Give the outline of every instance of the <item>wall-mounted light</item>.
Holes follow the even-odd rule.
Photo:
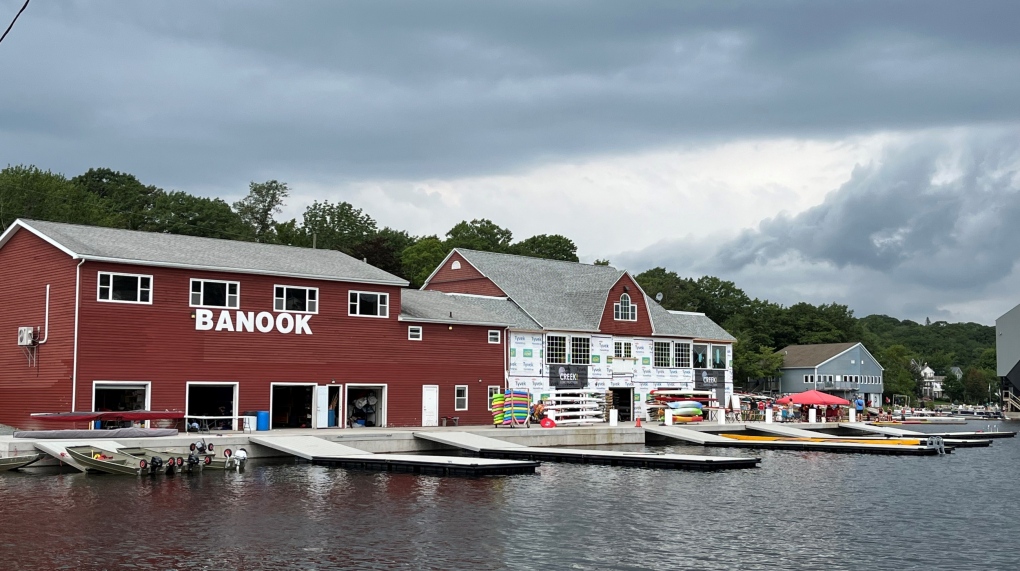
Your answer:
[[[453,328],[452,324],[451,326],[450,324],[448,327],[449,330],[452,330]]]
[[[196,317],[196,315],[193,311],[190,316],[193,319],[197,318]]]

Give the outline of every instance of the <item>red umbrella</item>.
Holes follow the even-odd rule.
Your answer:
[[[850,405],[849,401],[833,395],[816,390],[811,390],[791,395],[779,399],[775,402],[781,404],[821,405]]]

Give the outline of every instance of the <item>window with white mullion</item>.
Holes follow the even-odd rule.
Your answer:
[[[586,365],[591,362],[590,351],[590,339],[587,337],[571,337],[571,351],[570,360],[571,364],[582,364]]]
[[[614,303],[614,320],[621,321],[636,321],[636,306],[632,303],[629,295],[625,293],[621,295],[619,302]]]
[[[388,317],[388,294],[371,292],[349,291],[349,316],[356,316],[375,317],[384,318]]]
[[[98,286],[97,301],[125,303],[151,304],[152,275],[127,274],[108,272],[98,272]]]
[[[686,342],[674,342],[673,346],[674,352],[674,366],[678,368],[691,368],[691,344]]]
[[[283,312],[318,313],[318,288],[300,287],[280,285],[274,286],[274,310],[278,312]]]
[[[550,335],[546,335],[546,355],[549,364],[567,364],[566,340],[566,336]]]
[[[671,357],[671,343],[667,341],[663,342],[656,341],[654,344],[654,366],[661,368],[669,368],[672,366]]]
[[[239,282],[215,280],[191,279],[190,306],[197,307],[229,308],[234,309],[239,308]]]

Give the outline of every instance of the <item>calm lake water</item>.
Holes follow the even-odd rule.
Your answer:
[[[1012,497],[1013,480],[1020,471],[1020,439],[1002,439],[989,448],[963,449],[944,457],[898,457],[763,451],[760,469],[706,473],[544,463],[537,475],[480,479],[378,474],[293,464],[251,465],[244,474],[208,472],[194,476],[138,478],[72,474],[14,473],[0,476],[0,569],[471,569],[664,569],[961,570],[1014,570],[1020,563],[1012,545],[1020,533],[1020,514]],[[706,454],[702,447],[668,446],[653,450]],[[709,454],[742,455],[741,451],[707,450]],[[1000,423],[1001,429],[1018,430],[1020,424]]]

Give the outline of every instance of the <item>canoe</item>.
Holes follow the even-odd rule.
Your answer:
[[[28,454],[30,455],[25,455],[6,457],[0,457],[0,472],[10,471],[19,469],[35,462],[43,457],[43,454]]]
[[[681,423],[692,422],[700,422],[704,420],[703,416],[697,415],[699,416],[674,416],[673,421]]]
[[[127,454],[107,450],[92,446],[86,445],[82,446],[75,446],[66,448],[67,453],[76,461],[90,471],[112,474],[127,475],[138,475],[148,468],[148,460]]]

